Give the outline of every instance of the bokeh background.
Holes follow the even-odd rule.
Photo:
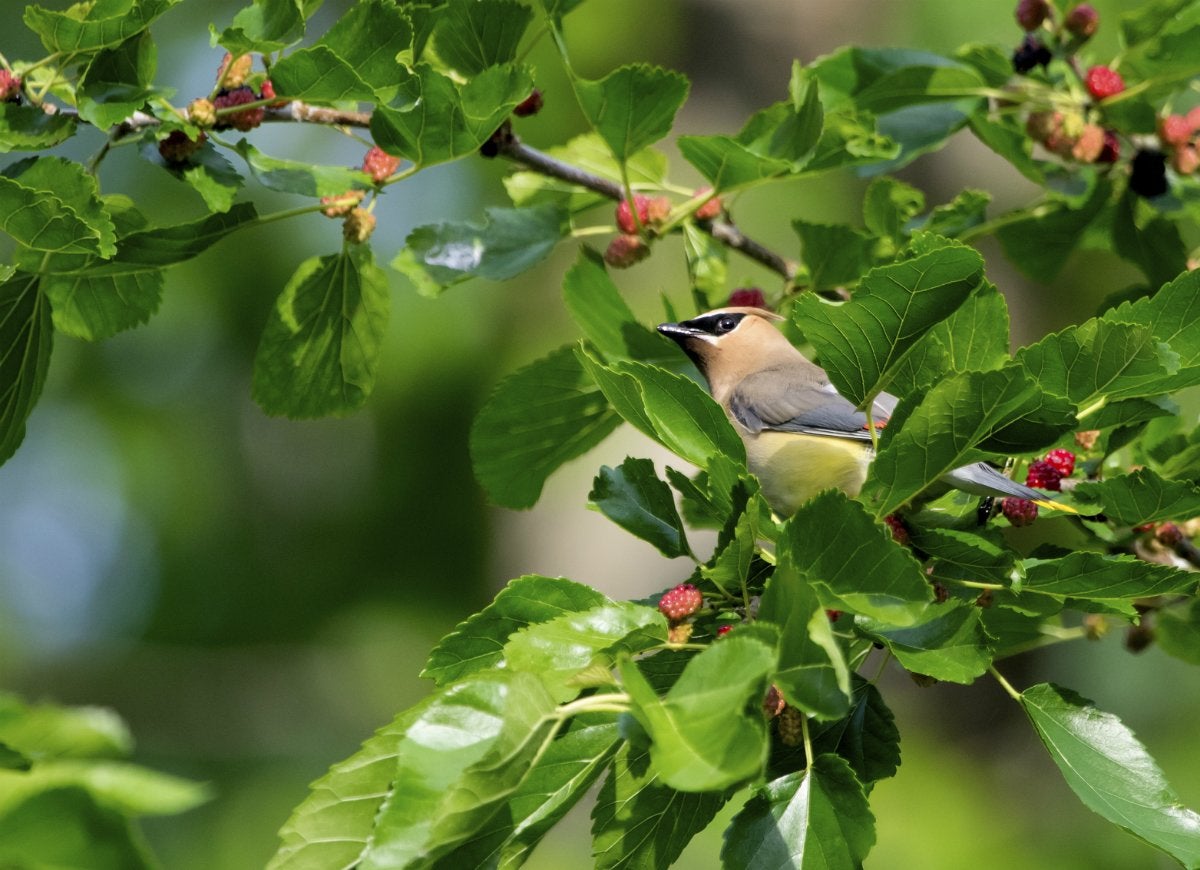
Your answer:
[[[167,869],[214,870],[261,867],[276,846],[275,833],[312,780],[430,687],[417,676],[429,647],[513,577],[528,573],[570,576],[618,598],[641,597],[679,581],[688,573],[585,508],[591,479],[600,464],[618,464],[626,454],[660,457],[647,440],[627,429],[552,478],[537,508],[518,514],[489,507],[472,477],[467,448],[469,423],[498,377],[577,337],[560,301],[558,282],[577,253],[565,243],[545,265],[506,286],[475,281],[435,299],[421,298],[393,271],[393,311],[377,388],[364,410],[346,419],[300,422],[268,418],[249,399],[252,356],[275,296],[301,258],[339,248],[339,224],[312,215],[237,235],[169,274],[162,310],[148,325],[95,346],[58,336],[45,395],[30,419],[25,444],[0,471],[0,687],[36,699],[112,706],[130,723],[138,742],[137,761],[214,784],[216,800],[184,816],[152,820],[144,828]],[[1070,793],[1015,705],[991,682],[919,689],[897,670],[881,683],[902,732],[903,766],[872,795],[879,839],[866,867],[887,869],[1167,868],[1171,862],[1089,813]],[[1017,44],[1011,0],[836,0],[592,0],[567,20],[577,70],[593,78],[624,62],[646,60],[682,71],[694,82],[678,132],[735,132],[751,112],[783,97],[792,59],[807,62],[844,44],[909,46],[947,52],[971,41]],[[1152,648],[1137,656],[1125,652],[1119,631],[1104,641],[1028,654],[1004,665],[1018,687],[1049,678],[1072,687],[1123,718],[1152,750],[1187,804],[1200,806],[1200,675]],[[1008,296],[1016,345],[1091,315],[1106,294],[1139,280],[1134,270],[1106,253],[1077,256],[1054,286],[1030,285],[986,242],[989,275]],[[477,218],[485,205],[504,204],[503,165],[479,159],[437,168],[389,189],[380,207],[375,249],[386,264],[414,226],[436,220]],[[743,229],[787,254],[798,253],[790,220],[856,221],[865,182],[848,174],[747,192],[731,204]],[[226,26],[241,2],[188,0],[155,24],[161,82],[176,89],[178,105],[209,89],[222,51],[209,45],[208,23]],[[937,205],[969,185],[993,192],[995,211],[1027,202],[1037,191],[983,148],[963,135],[899,173]],[[102,187],[134,196],[153,220],[170,223],[201,213],[196,196],[122,146],[104,163]],[[532,54],[547,107],[518,130],[533,145],[552,146],[581,131],[583,124],[547,39]],[[635,310],[651,324],[661,319],[661,294],[688,304],[680,247],[668,241],[647,261],[617,278]],[[249,135],[267,153],[335,164],[357,165],[365,146],[332,130],[270,125]],[[542,844],[529,866],[555,868],[589,866],[586,806]],[[720,825],[690,846],[680,866],[716,868]],[[1114,16],[1132,4],[1100,1],[1102,26],[1093,48],[1102,58],[1116,49]],[[9,21],[0,48],[10,58],[41,56],[29,35]],[[775,282],[747,260],[733,259],[730,287]],[[295,206],[295,200],[250,186],[246,194],[265,212]],[[319,34],[349,3],[327,0],[309,29]],[[65,152],[80,157],[100,146],[99,134],[81,137]],[[697,181],[667,142],[677,182]]]

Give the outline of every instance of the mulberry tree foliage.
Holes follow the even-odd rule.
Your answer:
[[[1013,23],[995,21],[996,44],[969,44],[953,53],[848,46],[816,59],[779,59],[779,100],[757,109],[738,130],[674,133],[690,84],[679,72],[634,62],[587,80],[573,68],[570,16],[585,0],[358,0],[322,33],[309,26],[314,0],[256,0],[213,28],[215,77],[178,96],[160,84],[153,25],[184,0],[97,0],[60,9],[30,4],[21,18],[42,49],[18,58],[0,41],[0,223],[11,256],[0,267],[0,461],[17,451],[51,365],[55,334],[96,342],[153,320],[169,269],[264,223],[320,212],[330,219],[327,248],[297,263],[268,312],[253,365],[252,396],[267,413],[298,418],[348,414],[370,402],[389,314],[389,271],[430,297],[481,277],[501,291],[563,245],[576,253],[562,277],[562,300],[577,330],[564,346],[503,378],[479,412],[469,438],[478,481],[493,503],[518,510],[536,504],[546,478],[627,423],[679,458],[662,468],[638,456],[598,470],[585,502],[664,556],[669,586],[641,601],[613,601],[579,579],[522,575],[435,646],[423,670],[432,690],[321,777],[283,826],[272,868],[517,867],[593,785],[592,849],[597,867],[666,867],[733,800],[720,857],[725,867],[858,867],[875,843],[871,788],[900,765],[900,735],[877,681],[884,667],[907,669],[918,682],[998,679],[1083,804],[1187,868],[1200,867],[1200,815],[1182,804],[1149,752],[1118,717],[1061,685],[1012,686],[1003,660],[1027,649],[1126,629],[1131,649],[1155,639],[1173,657],[1199,664],[1200,430],[1178,412],[1177,395],[1200,384],[1200,273],[1194,269],[1200,204],[1200,2],[1153,0],[1103,22],[1088,4],[1021,0]],[[843,394],[864,409],[883,390],[903,397],[879,438],[862,493],[821,492],[787,518],[771,513],[735,432],[680,352],[635,314],[611,275],[650,258],[676,258],[691,290],[657,319],[675,321],[730,302],[772,309]],[[205,797],[201,788],[123,762],[129,735],[104,711],[30,706],[12,698],[0,708],[0,863],[65,866],[106,855],[112,868],[150,865],[132,818],[187,809]],[[975,243],[990,236],[1027,277],[1050,282],[1080,249],[1107,249],[1141,275],[1089,319],[1010,352],[1007,305]],[[504,160],[510,205],[413,229],[399,250],[378,250],[372,232],[412,176],[450,161]],[[779,214],[795,231],[787,250],[771,250],[737,225],[740,192],[829,172],[870,178],[853,226]],[[973,137],[1041,191],[1029,204],[1004,212],[977,188],[936,203],[892,173],[956,137]],[[107,154],[133,143],[148,173],[168,173],[201,217],[166,223],[107,185]],[[944,472],[981,459],[1004,465],[1048,499],[997,504],[937,487]],[[260,126],[304,124],[358,137],[363,158],[352,168],[321,161],[318,147],[262,149]],[[574,104],[588,130],[543,151],[520,138],[525,118]],[[528,52],[541,39],[554,46],[571,91],[544,98]],[[1086,546],[1028,549],[1010,527],[1070,523]],[[771,286],[738,289],[727,277],[739,257],[765,267]],[[8,836],[20,821],[40,814],[83,834]],[[63,156],[85,129],[104,142],[83,162]],[[1119,56],[1101,56],[1090,39],[1101,25],[1119,34]],[[292,199],[286,210],[261,213],[252,196],[262,188]],[[711,553],[692,543],[697,528],[719,530]]]

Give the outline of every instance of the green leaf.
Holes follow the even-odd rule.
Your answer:
[[[906,226],[910,220],[922,212],[925,207],[925,197],[921,191],[897,179],[881,176],[870,183],[864,196],[863,215],[866,228],[876,236],[898,239],[907,234]]]
[[[504,643],[517,631],[530,625],[543,623],[567,614],[588,611],[607,602],[605,596],[590,587],[562,578],[550,578],[537,575],[526,575],[511,581],[484,610],[459,623],[454,632],[441,639],[431,652],[421,675],[442,686],[497,664],[503,659]]]
[[[689,281],[699,301],[698,308],[708,310],[720,304],[726,297],[728,248],[689,221],[683,227],[685,256],[687,261]]]
[[[112,48],[101,52],[95,56],[80,79],[77,94],[80,117],[102,130],[113,126],[143,107],[153,92],[152,87],[156,69],[157,51],[149,32],[144,31]]]
[[[961,372],[945,378],[931,388],[920,400],[910,397],[899,404],[881,438],[880,448],[860,497],[880,518],[900,507],[946,473],[977,457],[974,448],[981,444],[986,449],[1004,449],[1005,439],[1038,440],[1033,436],[1042,436],[1044,446],[1075,425],[1066,401],[1053,399],[1017,365],[988,372]],[[1032,431],[1027,433],[1020,430],[1027,423]]]
[[[1196,383],[1198,375],[1196,370],[1200,365],[1200,272],[1193,271],[1184,273],[1150,297],[1144,297],[1134,302],[1126,302],[1104,314],[1103,320],[1147,326],[1156,340],[1167,343],[1173,353],[1178,355],[1181,370],[1178,381],[1179,385]]]
[[[571,729],[554,740],[509,800],[473,837],[433,865],[436,870],[457,870],[468,867],[513,870],[523,864],[539,841],[582,797],[612,760],[622,743],[616,722],[604,722]]]
[[[638,321],[607,272],[600,257],[586,247],[582,247],[577,261],[567,272],[563,281],[563,296],[565,305],[585,338],[609,359],[629,358],[647,361],[665,360],[675,358],[672,345]]]
[[[1186,481],[1164,479],[1147,467],[1128,474],[1109,477],[1101,481],[1083,481],[1072,492],[1073,496],[1099,505],[1102,513],[1111,521],[1131,526],[1200,515],[1200,488]]]
[[[856,284],[861,276],[876,262],[875,252],[879,240],[874,236],[848,226],[811,223],[796,219],[792,224],[801,241],[801,258],[809,273],[809,283],[813,288],[820,289]]]
[[[1036,184],[1046,184],[1044,168],[1046,162],[1032,158],[1032,140],[1026,132],[1022,120],[1012,115],[991,116],[985,111],[979,111],[972,115],[969,122],[970,129],[983,144],[1010,163],[1025,177]]]
[[[516,60],[518,45],[533,16],[533,10],[513,0],[452,0],[440,16],[434,30],[433,39],[439,58],[466,77],[474,76],[490,67]]]
[[[48,114],[37,107],[0,101],[0,153],[15,151],[42,151],[62,142],[74,134],[77,122],[74,116],[62,113]]]
[[[1007,220],[995,232],[1007,257],[1024,273],[1035,281],[1050,283],[1055,279],[1091,224],[1108,201],[1111,186],[1107,182],[1096,185],[1091,195],[1080,206],[1072,207],[1067,201],[1053,200],[1030,210],[1022,217]]]
[[[250,52],[273,53],[299,41],[303,37],[305,28],[304,9],[299,0],[253,0],[250,6],[244,7],[234,17],[230,27],[226,28],[218,38],[213,30],[214,40],[235,56]]]
[[[847,761],[860,782],[867,784],[895,775],[900,763],[900,736],[891,711],[887,706],[875,685],[855,675],[850,710],[844,718],[833,722],[814,724],[812,732],[813,749],[818,755],[828,752],[835,753]]]
[[[691,554],[682,521],[677,512],[670,487],[656,475],[652,460],[629,457],[617,469],[602,466],[589,495],[589,502],[617,524],[637,537],[650,543],[670,559]]]
[[[803,505],[785,524],[781,544],[786,541],[795,567],[815,588],[824,607],[857,613],[899,626],[911,625],[918,621],[933,597],[933,591],[919,565],[908,551],[894,542],[885,527],[873,520],[862,505],[836,490],[827,490]]]
[[[1103,604],[1131,616],[1135,613],[1132,601],[1140,598],[1194,589],[1198,579],[1193,573],[1147,562],[1132,556],[1107,556],[1101,553],[1081,551],[1060,558],[1048,559],[1028,559],[1023,562],[1025,577],[1022,588],[1026,591],[1065,599],[1082,599]]]
[[[0,228],[22,244],[37,251],[71,253],[94,253],[108,258],[113,255],[115,232],[111,218],[99,199],[96,181],[80,164],[56,157],[38,157],[20,161],[7,167],[0,176]]]
[[[0,741],[36,762],[46,759],[121,758],[128,756],[133,750],[132,738],[124,722],[111,709],[96,707],[64,707],[52,704],[29,704],[10,694],[0,694]]]
[[[929,52],[906,49],[848,47],[820,59],[809,67],[809,72],[820,82],[824,103],[830,108],[839,108],[850,101],[859,108],[872,112],[894,111],[905,106],[947,100],[958,100],[970,95],[969,91],[983,87],[983,82],[975,70],[955,60]]]
[[[143,159],[165,170],[194,189],[201,197],[210,210],[216,212],[227,212],[233,207],[235,197],[244,184],[244,179],[233,168],[232,164],[208,142],[203,143],[189,158],[185,164],[171,164],[164,160],[158,151],[157,142],[148,139],[140,150]]]
[[[813,587],[812,574],[804,574],[803,566],[812,558],[807,554],[794,552],[797,538],[796,527],[788,523],[779,544],[778,564],[768,583],[760,605],[759,620],[778,626],[780,632],[779,661],[773,681],[789,703],[810,715],[823,719],[836,719],[845,715],[850,699],[850,674],[842,650],[833,636],[828,617]]]
[[[879,131],[875,117],[869,113],[845,109],[825,112],[823,129],[814,153],[804,166],[809,173],[844,167],[884,166],[883,161],[895,160],[901,152],[901,146]]]
[[[1154,0],[1135,9],[1122,12],[1118,19],[1122,43],[1127,47],[1131,48],[1151,39],[1163,31],[1183,12],[1191,6],[1191,0]]]
[[[667,627],[665,617],[655,608],[631,602],[607,602],[582,612],[566,614],[522,628],[511,636],[504,647],[503,656],[507,669],[535,674],[558,703],[573,700],[587,685],[584,672],[602,669],[605,675],[601,682],[611,681],[608,673],[618,655],[639,653],[666,643]]]
[[[624,746],[619,751],[601,788],[592,814],[593,854],[597,870],[632,870],[636,868],[666,868],[674,863],[693,836],[706,828],[727,800],[727,795],[717,792],[682,792],[667,786],[651,764],[648,750]]]
[[[337,166],[323,166],[306,162],[275,158],[262,153],[245,139],[241,139],[236,145],[236,150],[246,162],[256,180],[267,189],[313,197],[336,196],[351,190],[368,190],[372,185],[371,177],[359,169]]]
[[[730,823],[721,852],[722,867],[734,870],[741,868],[799,868],[803,870],[852,870],[859,867],[875,842],[874,820],[861,785],[845,760],[835,755],[819,755],[808,770],[788,774],[761,787]]]
[[[98,804],[129,817],[176,814],[193,808],[211,799],[211,794],[207,786],[129,763],[109,761],[54,760],[36,764],[30,771],[18,774],[0,771],[0,792],[4,792],[6,786],[25,792],[50,791],[75,787],[84,789]]]
[[[362,857],[373,837],[376,817],[380,809],[397,785],[395,781],[397,750],[406,732],[439,696],[431,695],[414,707],[402,712],[390,723],[377,731],[357,752],[331,767],[329,771],[310,786],[310,793],[294,810],[280,831],[281,846],[267,865],[268,870],[308,870],[316,868],[353,866]]]
[[[419,226],[408,235],[405,247],[390,264],[411,280],[424,296],[436,296],[449,287],[475,277],[504,281],[523,273],[545,259],[570,231],[569,217],[561,205],[546,204],[523,208],[485,208],[485,221],[479,224],[466,221],[455,221]]]
[[[90,870],[150,870],[157,865],[147,853],[141,836],[134,832],[129,820],[114,810],[102,806],[84,789],[78,786],[44,788],[33,782],[27,788],[21,778],[28,775],[0,770],[0,864],[11,867],[86,867]]]
[[[968,230],[982,224],[986,217],[986,209],[991,200],[991,194],[983,191],[969,189],[960,193],[949,203],[934,207],[928,214],[912,222],[908,228],[913,231],[919,230],[949,238],[956,238]]]
[[[1066,689],[1045,683],[1032,686],[1021,694],[1022,705],[1069,786],[1086,806],[1140,839],[1166,852],[1186,867],[1200,866],[1200,815],[1182,806],[1152,757],[1124,724],[1113,715],[1098,710],[1091,702]]]
[[[860,408],[886,387],[901,358],[919,339],[963,303],[982,280],[983,259],[972,249],[955,243],[908,260],[873,269],[864,277],[849,303],[834,305],[811,293],[799,296],[794,307],[793,319],[817,349],[823,366],[840,392]]]
[[[130,39],[147,28],[152,21],[180,0],[99,0],[89,4],[77,4],[62,12],[51,11],[35,5],[26,6],[23,18],[26,26],[37,34],[48,51],[76,54],[114,47]]]
[[[19,770],[26,771],[31,768],[32,762],[22,754],[16,750],[5,744],[0,743],[0,770]]]
[[[439,692],[406,731],[397,748],[397,765],[393,774],[400,787],[393,790],[378,813],[373,836],[358,866],[364,870],[380,870],[419,862],[426,863],[465,842],[516,790],[552,737],[557,724],[552,714],[555,704],[535,675],[508,671],[491,671],[474,675]]]
[[[403,157],[422,167],[456,159],[474,153],[502,124],[516,105],[528,96],[533,86],[528,69],[509,66],[491,67],[462,86],[425,64],[418,64],[415,73],[400,82],[401,96],[396,104],[376,106],[372,114],[370,130],[376,144],[387,152]]]
[[[759,707],[775,664],[775,651],[756,637],[734,633],[692,658],[675,684],[661,699],[630,659],[619,662],[619,673],[634,705],[631,712],[651,738],[651,763],[665,785],[684,791],[714,791],[734,786],[759,774],[765,762],[767,749],[766,725]]]
[[[688,79],[678,73],[643,64],[621,66],[598,81],[576,80],[575,88],[578,101],[586,119],[609,147],[619,163],[623,163],[633,155],[667,135],[671,130],[675,114],[686,98],[689,87]]]
[[[49,302],[39,289],[37,276],[17,272],[0,286],[0,463],[10,458],[24,438],[27,419],[40,395],[49,365],[53,330]]]
[[[1112,237],[1114,250],[1121,257],[1135,264],[1146,276],[1152,286],[1160,286],[1187,271],[1188,250],[1175,223],[1164,217],[1156,215],[1151,207],[1140,197],[1127,188],[1119,199],[1113,217]]]
[[[577,354],[587,373],[598,385],[615,410],[629,423],[693,464],[704,467],[712,456],[725,456],[744,463],[745,449],[721,408],[694,381],[648,364],[622,360],[606,365],[585,349],[580,349]]]
[[[394,96],[401,69],[396,57],[411,47],[413,39],[413,28],[402,10],[386,0],[364,0],[349,8],[315,44],[329,49],[348,65],[360,79],[371,87],[383,101]]]
[[[987,671],[993,658],[981,622],[980,609],[964,602],[950,600],[928,609],[918,623],[900,629],[868,620],[860,620],[855,624],[866,636],[884,644],[906,670],[946,681],[968,684]]]
[[[680,152],[710,183],[716,191],[725,192],[766,179],[798,172],[815,160],[825,118],[817,87],[798,72],[794,65],[790,101],[778,103],[755,114],[735,137],[719,135],[682,136],[676,141]]]
[[[375,89],[361,78],[351,64],[326,45],[318,44],[290,52],[271,67],[271,80],[277,94],[282,98],[302,100],[310,103],[331,104],[347,101],[374,101]],[[398,75],[403,69],[397,65],[396,70]]]
[[[1157,395],[1171,389],[1171,376],[1178,367],[1178,360],[1163,350],[1149,327],[1094,318],[1083,323],[1064,329],[1020,350],[1015,358],[1045,391],[1068,398],[1076,407],[1083,408],[1097,401]]]
[[[212,214],[190,222],[166,227],[153,227],[121,238],[114,258],[92,270],[96,274],[114,275],[145,271],[149,267],[162,267],[185,261],[199,255],[209,247],[245,225],[255,223],[258,214],[251,203],[238,203],[224,213]],[[72,270],[65,270],[63,274],[69,274]]]
[[[973,579],[1007,583],[1013,579],[1016,555],[1007,545],[999,532],[989,529],[978,529],[971,532],[949,528],[919,528],[912,533],[912,542],[915,548],[945,563],[952,563]]]
[[[1166,652],[1172,656],[1193,665],[1200,665],[1200,600],[1194,599],[1189,603],[1179,607],[1170,607],[1159,610],[1155,624],[1155,642]]]
[[[1009,314],[1004,298],[995,285],[985,280],[950,317],[933,327],[929,335],[941,342],[948,352],[950,365],[954,371],[987,370],[997,368],[1009,361]]]
[[[374,264],[369,247],[358,245],[346,253],[310,258],[301,264],[280,295],[262,336],[255,360],[253,397],[267,413],[299,418],[348,413],[362,405],[371,392],[390,303],[386,275]]]
[[[621,423],[601,392],[589,379],[572,347],[564,347],[503,379],[475,418],[470,435],[470,451],[476,476],[494,503],[511,508],[529,508],[537,501],[546,478],[562,464],[585,453],[606,438]]]

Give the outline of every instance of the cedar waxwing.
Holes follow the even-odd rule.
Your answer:
[[[852,496],[859,494],[874,454],[867,416],[836,390],[824,370],[804,357],[771,322],[783,317],[758,308],[730,307],[711,311],[685,322],[659,324],[658,331],[678,343],[706,377],[712,396],[725,410],[745,444],[749,470],[758,477],[767,502],[778,515],[787,516],[823,489],[837,488]],[[979,496],[1015,496],[1047,505],[1048,495],[1013,481],[981,461],[949,471],[941,479],[950,486]],[[885,424],[899,399],[882,392],[873,401],[872,418],[877,428]]]

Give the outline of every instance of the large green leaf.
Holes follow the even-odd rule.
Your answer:
[[[815,588],[823,606],[865,615],[897,626],[911,625],[918,621],[933,598],[933,591],[917,562],[907,550],[894,542],[885,527],[873,520],[864,507],[837,490],[827,490],[803,505],[785,524],[781,541],[786,541],[795,567]]]
[[[823,366],[841,393],[860,407],[885,387],[903,356],[921,337],[961,305],[982,280],[983,260],[975,250],[956,243],[908,260],[870,270],[848,303],[834,305],[811,293],[797,297],[792,318],[816,347]]]
[[[778,103],[755,114],[736,136],[714,135],[680,136],[677,144],[682,155],[719,191],[727,191],[768,179],[801,171],[813,158],[822,135],[824,114],[816,86],[805,77],[797,64],[793,69],[789,101]]]
[[[297,418],[349,413],[362,405],[371,392],[390,303],[386,276],[374,263],[368,246],[356,246],[345,253],[311,258],[301,264],[280,295],[264,330],[256,356],[253,395],[266,412]]]
[[[1119,719],[1096,708],[1091,702],[1066,689],[1045,683],[1032,686],[1020,695],[1022,705],[1069,786],[1086,806],[1144,841],[1168,853],[1187,868],[1200,867],[1200,815],[1182,806],[1151,755]]]
[[[486,208],[484,222],[455,221],[419,226],[408,235],[405,247],[390,264],[411,280],[423,295],[436,296],[449,287],[475,277],[501,281],[515,277],[543,261],[571,230],[566,210],[556,204],[543,204],[524,208]]]
[[[347,101],[374,101],[375,89],[361,78],[353,66],[326,45],[319,44],[290,52],[271,67],[271,80],[276,92],[281,98],[301,100],[312,103],[332,104]],[[403,68],[397,66],[398,73]]]
[[[234,199],[244,184],[244,180],[222,153],[209,142],[205,142],[191,154],[185,163],[178,164],[168,163],[159,153],[156,141],[146,140],[139,151],[144,159],[161,168],[196,191],[212,212],[227,212],[234,206]],[[272,186],[264,181],[265,186]]]
[[[429,862],[466,841],[515,792],[553,736],[558,721],[551,715],[556,705],[534,674],[497,670],[476,674],[439,692],[406,731],[397,748],[397,766],[393,772],[399,787],[393,790],[379,812],[370,844],[358,866],[364,870],[378,870]]]
[[[533,16],[532,9],[513,0],[452,0],[439,16],[433,34],[434,44],[440,59],[466,77],[474,76],[490,67],[515,61],[519,43]]]
[[[278,51],[298,41],[303,37],[305,28],[305,8],[300,0],[252,0],[251,4],[241,9],[234,17],[231,25],[217,36],[213,28],[213,38],[235,56],[250,52],[271,53]]]
[[[1098,513],[1103,513],[1108,519],[1118,523],[1133,525],[1200,515],[1200,488],[1188,481],[1165,479],[1146,467],[1128,474],[1109,477],[1101,481],[1083,481],[1071,493],[1077,497],[1099,505]]]
[[[1194,589],[1198,580],[1194,573],[1144,561],[1133,556],[1108,556],[1099,553],[1084,551],[1053,559],[1028,559],[1023,562],[1025,576],[1022,588],[1027,591],[1064,599],[1081,599],[1102,604],[1132,616],[1136,612],[1131,603],[1136,599]]]
[[[390,99],[403,72],[396,55],[410,48],[413,38],[413,28],[401,8],[385,0],[362,0],[349,8],[315,44],[329,49],[348,65],[361,80],[371,86],[382,99]]]
[[[733,633],[690,660],[678,680],[661,699],[631,659],[619,663],[620,676],[633,703],[632,713],[651,738],[650,754],[653,767],[667,786],[685,791],[715,791],[731,787],[754,777],[761,771],[766,760],[767,744],[766,725],[757,704],[766,692],[768,679],[775,666],[775,651],[756,636]]]
[[[14,792],[32,795],[38,792],[72,788],[84,789],[99,804],[129,817],[176,814],[193,808],[209,800],[211,795],[207,786],[126,762],[108,761],[86,761],[71,759],[35,763],[31,770],[18,772],[0,771],[0,802],[12,800]]]
[[[1102,320],[1147,326],[1156,340],[1167,343],[1179,359],[1180,371],[1177,383],[1181,385],[1195,383],[1198,376],[1196,370],[1200,365],[1200,271],[1190,271],[1181,275],[1150,297],[1144,297],[1132,303],[1127,302],[1105,313]]]
[[[623,163],[633,155],[667,135],[671,129],[675,114],[686,98],[689,86],[688,80],[678,73],[644,64],[621,66],[598,81],[576,80],[575,87],[577,98],[587,120],[609,147],[618,162]]]
[[[372,186],[371,177],[361,170],[347,167],[318,165],[307,162],[276,158],[265,154],[244,139],[236,143],[236,150],[246,162],[255,178],[263,186],[273,190],[313,197],[334,196],[356,189],[365,190]]]
[[[592,814],[593,854],[597,870],[633,870],[637,868],[664,868],[672,865],[693,837],[707,826],[727,800],[727,795],[719,792],[683,792],[667,786],[651,764],[648,749],[625,746],[619,751],[601,788]]]
[[[521,866],[542,837],[577,803],[610,763],[622,743],[616,722],[607,721],[574,728],[552,742],[508,801],[474,836],[433,865],[436,870],[460,870],[467,867],[512,870]]]
[[[790,704],[809,714],[822,719],[835,719],[845,715],[850,699],[850,675],[843,652],[833,636],[829,619],[814,589],[810,574],[803,573],[811,559],[810,554],[794,552],[799,532],[794,520],[785,525],[785,534],[780,540],[777,566],[769,581],[761,601],[758,619],[778,626],[781,637],[778,666],[773,681]]]
[[[37,276],[18,271],[0,285],[0,462],[8,460],[24,438],[27,419],[39,397],[48,371],[53,331],[50,306],[45,296],[39,289]]]
[[[619,654],[635,654],[667,643],[667,626],[665,618],[656,608],[632,602],[606,602],[583,612],[569,613],[522,628],[512,635],[504,646],[503,657],[507,669],[535,674],[557,702],[573,700],[592,681],[586,673],[600,668],[604,675],[600,682],[610,681],[607,675]]]
[[[876,261],[875,253],[879,240],[876,236],[844,225],[813,223],[796,219],[792,224],[801,241],[801,258],[809,273],[809,286],[814,289],[823,289],[840,286],[857,284],[859,279]],[[805,294],[802,298],[810,298],[815,294]]]
[[[605,439],[620,424],[620,417],[611,409],[602,392],[589,379],[572,347],[564,347],[503,379],[475,418],[470,435],[470,451],[476,476],[493,502],[511,508],[529,508],[536,502],[547,477],[567,461],[581,455]]]
[[[23,18],[26,26],[37,34],[48,51],[76,54],[114,47],[143,31],[155,19],[180,0],[98,0],[93,3],[75,5],[62,12],[52,11],[36,5],[26,5]]]
[[[1005,223],[997,229],[996,235],[1009,259],[1023,272],[1036,281],[1048,283],[1054,280],[1108,200],[1111,188],[1106,181],[1096,185],[1091,195],[1082,204],[1074,205],[1064,200],[1052,200],[1007,217]]]
[[[527,97],[533,86],[527,69],[510,66],[491,67],[462,86],[425,64],[418,64],[415,72],[400,82],[400,98],[394,104],[377,106],[372,114],[370,129],[376,144],[390,153],[403,157],[420,166],[427,166],[472,154],[497,130],[516,105]]]
[[[917,624],[900,628],[867,620],[860,621],[856,626],[870,638],[884,644],[907,670],[942,680],[968,684],[987,671],[992,659],[987,636],[981,624],[980,609],[963,602],[947,602],[929,608]]]
[[[77,122],[74,116],[63,113],[48,114],[35,106],[0,101],[0,153],[15,151],[40,151],[58,144],[74,134]]]
[[[722,867],[732,870],[744,868],[795,868],[799,870],[852,870],[859,867],[875,842],[874,821],[862,786],[845,760],[835,755],[825,754],[817,757],[808,770],[788,774],[765,785],[750,799],[729,825],[721,853]]]
[[[131,234],[120,239],[116,253],[112,260],[96,267],[96,274],[121,274],[144,271],[148,268],[172,265],[195,257],[233,232],[257,220],[257,212],[251,203],[238,203],[225,212],[206,216],[187,223],[163,227],[154,227]]]
[[[580,349],[577,354],[586,371],[621,417],[680,456],[703,468],[713,456],[722,455],[744,462],[744,446],[721,409],[694,381],[654,366],[630,360],[622,360],[606,365],[585,349]]]
[[[812,730],[813,749],[817,753],[834,752],[848,762],[860,782],[867,784],[895,775],[900,763],[900,735],[891,712],[874,684],[855,675],[850,711],[844,718],[829,723],[814,723]]]
[[[628,457],[618,468],[602,466],[594,481],[589,497],[590,504],[630,533],[650,543],[670,559],[691,554],[683,523],[677,512],[671,488],[657,476],[652,460]]]
[[[608,599],[590,587],[562,578],[550,578],[537,575],[526,575],[511,581],[484,610],[459,623],[453,632],[441,639],[431,652],[421,676],[432,679],[441,686],[495,665],[503,659],[504,646],[509,637],[519,630],[530,625],[543,623],[567,614],[586,611],[606,603]]]
[[[583,246],[576,264],[567,271],[563,281],[563,297],[565,305],[586,340],[595,346],[607,359],[628,358],[649,361],[677,359],[673,345],[640,323],[622,297],[597,254]]]
[[[96,180],[79,164],[62,158],[44,156],[20,161],[5,168],[0,177],[0,229],[25,246],[46,253],[91,253],[110,258],[114,252],[115,232],[111,217],[99,198]]]
[[[150,870],[158,865],[148,854],[141,836],[134,832],[129,820],[116,811],[103,806],[81,786],[22,788],[14,778],[20,775],[11,771],[0,771],[0,863],[9,867],[86,867],[90,870]]]
[[[133,751],[133,740],[127,727],[118,715],[110,709],[98,707],[64,707],[48,703],[29,704],[12,695],[0,694],[0,741],[36,762],[43,759],[84,758],[114,759],[127,757]]]
[[[106,49],[95,56],[80,79],[77,94],[80,117],[102,130],[113,126],[144,106],[151,95],[157,60],[157,51],[148,31],[142,32],[110,49]]]
[[[364,854],[373,837],[375,821],[380,809],[397,785],[395,778],[397,750],[408,728],[420,719],[438,696],[431,695],[419,704],[402,712],[363,744],[359,750],[334,766],[310,786],[310,793],[293,811],[279,833],[281,845],[268,864],[268,870],[317,870],[321,868],[354,866]]]
[[[861,496],[879,518],[891,513],[945,474],[975,457],[975,445],[1020,434],[1019,427],[1029,421],[1033,427],[1030,436],[1041,434],[1045,445],[1053,442],[1060,433],[1074,426],[1067,400],[1054,400],[1017,365],[988,372],[961,372],[942,379],[920,399],[909,397],[901,402],[883,434],[879,453],[873,463]]]

